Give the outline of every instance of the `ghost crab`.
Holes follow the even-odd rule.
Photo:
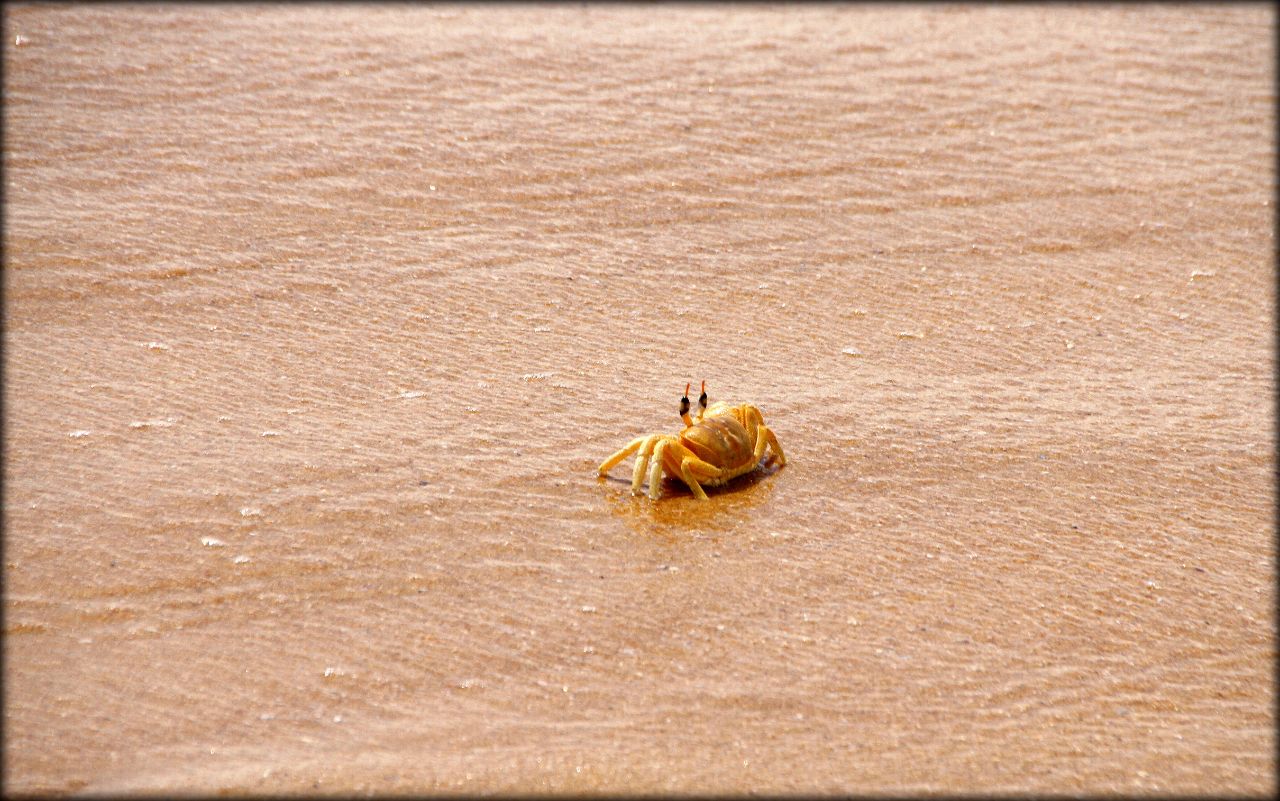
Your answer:
[[[633,472],[632,493],[638,495],[648,471],[648,498],[657,499],[659,484],[663,473],[682,480],[699,500],[708,499],[702,485],[718,486],[757,468],[767,447],[772,449],[779,465],[786,465],[785,456],[774,434],[765,424],[758,408],[750,404],[732,405],[721,400],[709,406],[704,380],[696,418],[690,416],[689,383],[680,404],[680,416],[686,426],[678,435],[657,434],[638,437],[604,461],[597,472],[602,476],[632,453],[638,452]]]

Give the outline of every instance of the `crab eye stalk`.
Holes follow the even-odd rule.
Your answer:
[[[690,426],[693,422],[689,416],[690,402],[688,397],[688,393],[690,384],[687,384],[684,396],[681,398],[680,407],[680,415],[686,426]]]
[[[705,388],[705,380],[703,380],[701,394],[698,401],[701,411],[705,411],[708,404],[708,397]]]

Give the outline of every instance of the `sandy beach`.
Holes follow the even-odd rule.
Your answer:
[[[1269,5],[1014,6],[912,5],[4,5],[4,788],[7,794],[967,793],[1267,796],[1275,792],[1275,13]],[[631,495],[631,459],[599,478],[600,461],[638,435],[680,432],[679,396],[705,379],[710,399],[755,403],[788,455],[699,499],[670,479],[656,500]]]

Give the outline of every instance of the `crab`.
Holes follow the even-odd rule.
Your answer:
[[[786,458],[774,434],[765,424],[758,407],[746,403],[734,405],[721,401],[709,405],[703,380],[697,417],[690,417],[689,383],[680,404],[680,416],[686,427],[678,434],[656,434],[638,437],[604,461],[597,470],[601,477],[631,454],[638,452],[633,472],[632,495],[638,495],[648,473],[648,498],[657,500],[662,473],[682,480],[698,500],[708,499],[703,486],[718,486],[753,470],[759,465],[767,447],[771,449],[779,465],[786,465]]]

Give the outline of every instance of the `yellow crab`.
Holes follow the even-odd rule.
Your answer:
[[[708,499],[701,485],[718,486],[755,469],[760,462],[767,445],[772,450],[781,466],[787,462],[774,434],[764,423],[759,409],[751,404],[732,405],[720,400],[708,407],[704,380],[696,419],[689,416],[688,384],[680,406],[680,416],[685,425],[684,431],[674,435],[655,434],[636,438],[601,464],[598,472],[601,477],[629,455],[638,451],[633,473],[632,493],[638,495],[648,470],[648,495],[652,500],[658,498],[658,487],[663,473],[683,480],[698,499]]]

